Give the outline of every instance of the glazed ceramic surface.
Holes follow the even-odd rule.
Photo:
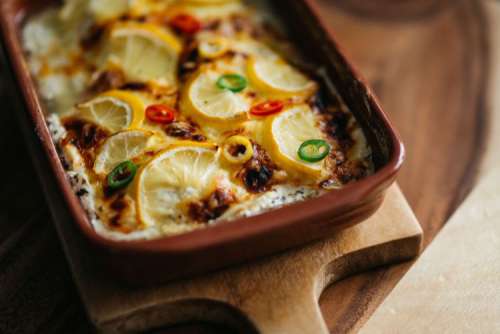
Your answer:
[[[364,220],[376,211],[382,201],[385,191],[393,181],[402,163],[404,152],[400,139],[368,88],[339,50],[331,33],[318,17],[318,10],[313,1],[299,0],[291,2],[276,1],[276,12],[290,28],[289,34],[315,66],[326,95],[333,94],[334,86],[362,127],[372,150],[376,170],[373,175],[316,198],[251,217],[176,236],[140,241],[114,241],[99,236],[92,227],[77,197],[72,191],[44,120],[44,107],[37,94],[33,79],[29,73],[19,37],[22,24],[29,15],[49,5],[46,1],[4,0],[0,5],[0,23],[2,35],[2,44],[7,54],[12,76],[17,86],[13,90],[25,107],[17,112],[29,115],[22,123],[25,128],[36,133],[38,140],[37,145],[43,148],[48,158],[47,167],[54,176],[65,203],[64,208],[78,227],[91,250],[97,254],[96,258],[118,278],[132,284],[149,284],[206,272],[251,259],[267,255],[323,237],[333,232]],[[300,29],[294,30],[297,22],[301,22]],[[279,10],[286,5],[287,11]]]

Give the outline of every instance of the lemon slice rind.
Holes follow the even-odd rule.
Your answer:
[[[122,69],[128,80],[132,81],[147,82],[151,82],[163,86],[175,86],[177,82],[176,74],[179,55],[182,49],[182,45],[175,35],[166,29],[153,24],[147,23],[128,22],[115,24],[110,35],[110,53],[108,57],[109,63]]]
[[[323,139],[324,135],[318,127],[316,123],[316,119],[310,107],[305,104],[301,104],[292,106],[268,120],[267,121],[267,133],[269,137],[267,139],[270,147],[271,153],[277,162],[289,171],[308,175],[315,178],[322,176],[324,161],[313,163],[307,162],[300,159],[297,152],[301,144],[307,140],[314,139]]]
[[[138,130],[129,130],[125,131],[119,132],[108,138],[100,148],[94,163],[94,172],[99,175],[106,175],[117,165],[122,162],[128,160],[132,160],[138,157],[146,151],[152,144],[154,133],[150,131]]]
[[[220,73],[210,70],[203,70],[198,73],[188,84],[182,99],[182,106],[185,111],[201,118],[207,121],[222,123],[223,122],[238,122],[248,120],[248,111],[250,108],[250,103],[244,98],[242,94],[232,92],[228,90],[223,90],[216,85],[216,81],[220,77]]]
[[[138,219],[147,226],[152,226],[158,224],[180,224],[187,221],[182,209],[182,203],[201,198],[212,190],[215,186],[219,152],[213,144],[189,143],[191,144],[182,143],[173,145],[157,154],[153,159],[140,170],[136,184],[136,200]]]
[[[113,133],[129,128],[134,128],[140,126],[144,118],[144,105],[141,99],[133,93],[117,90],[112,90],[104,93],[95,98],[76,107],[77,110],[76,117],[96,124]]]
[[[285,62],[281,59],[251,57],[248,63],[248,74],[250,79],[255,86],[261,90],[280,97],[291,97],[298,96],[306,98],[310,96],[316,91],[317,87],[316,83],[310,80],[304,75]]]

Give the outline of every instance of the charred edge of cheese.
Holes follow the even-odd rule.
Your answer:
[[[190,231],[196,228],[193,224],[185,223],[174,226],[165,226],[160,224],[126,234],[118,231],[110,230],[100,219],[96,209],[96,191],[95,186],[91,184],[81,156],[76,147],[71,144],[67,144],[62,148],[61,141],[65,138],[67,133],[58,115],[51,113],[46,119],[51,136],[58,150],[61,160],[67,162],[67,176],[73,191],[79,198],[88,216],[93,227],[98,234],[104,237],[115,240],[126,240],[149,239]],[[276,185],[266,192],[246,201],[233,205],[222,215],[218,218],[208,222],[209,225],[224,221],[257,215],[271,209],[275,209],[321,195],[326,191],[310,187],[287,185]]]
[[[235,218],[247,217],[254,216],[273,209],[278,209],[284,206],[303,201],[315,197],[319,196],[326,191],[319,189],[310,187],[289,185],[283,184],[285,185],[274,185],[271,189],[249,201],[246,201],[232,206],[216,221],[227,220],[231,220]]]
[[[100,235],[107,238],[117,240],[125,240],[148,239],[156,238],[162,235],[161,231],[157,228],[153,227],[147,229],[135,231],[127,234],[120,232],[110,230],[99,218],[96,208],[96,191],[95,186],[90,183],[89,178],[83,163],[83,159],[75,146],[68,144],[62,147],[60,142],[65,138],[67,133],[58,115],[52,114],[46,117],[46,122],[53,140],[56,145],[60,159],[68,164],[67,169],[67,176],[73,191],[78,196],[83,207],[88,216],[91,223],[96,232]]]

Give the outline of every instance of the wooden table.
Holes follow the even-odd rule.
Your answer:
[[[489,48],[482,4],[472,0],[419,0],[407,1],[385,0],[318,0],[325,9],[325,17],[336,30],[339,42],[368,79],[402,134],[408,148],[408,158],[399,181],[425,231],[425,244],[429,243],[462,200],[473,184],[485,140],[483,131],[487,120],[484,91],[487,77]],[[9,125],[13,116],[4,96],[4,112],[0,113],[0,146],[3,157],[0,170],[7,181],[0,186],[1,209],[0,214],[0,333],[88,333],[90,329],[83,312],[36,179],[18,129]],[[409,264],[388,268],[384,268],[346,279],[326,290],[321,299],[322,310],[332,333],[355,332],[394,286],[408,268]],[[164,333],[186,333],[189,327],[191,333],[219,333],[225,330],[208,325],[195,324],[160,331]],[[0,86],[10,84],[0,81]]]

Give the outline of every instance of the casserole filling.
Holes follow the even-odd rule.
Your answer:
[[[321,98],[320,85],[306,63],[280,31],[278,23],[261,8],[253,7],[237,0],[67,0],[61,8],[50,9],[29,20],[22,33],[30,68],[48,109],[47,122],[72,186],[82,202],[97,232],[104,236],[120,240],[158,237],[190,231],[216,223],[252,215],[336,190],[373,172],[371,152],[361,128],[339,97],[328,103]]]

